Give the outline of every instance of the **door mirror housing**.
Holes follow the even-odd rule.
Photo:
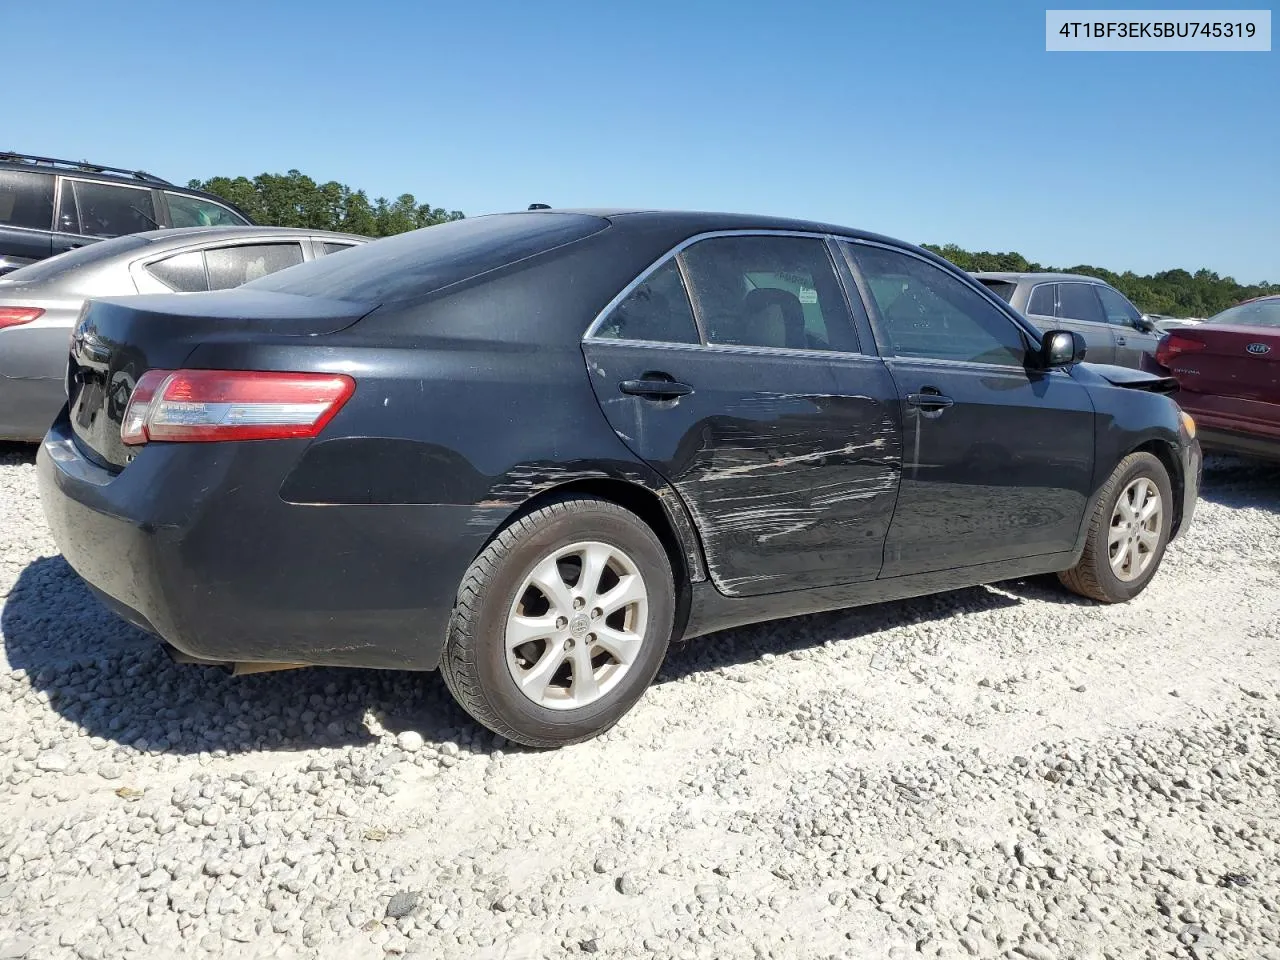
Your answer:
[[[1038,354],[1039,366],[1045,369],[1067,368],[1084,360],[1087,346],[1085,339],[1081,334],[1064,330],[1051,330],[1044,333]]]
[[[1133,326],[1139,331],[1145,333],[1151,333],[1157,329],[1156,323],[1145,315],[1136,318],[1133,322]]]

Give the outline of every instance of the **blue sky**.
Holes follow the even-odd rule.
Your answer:
[[[441,3],[427,2],[81,3],[9,3],[3,12],[6,51],[25,66],[11,80],[0,120],[0,148],[145,168],[173,180],[299,169],[320,180],[337,179],[377,196],[403,193],[470,214],[522,208],[534,200],[558,206],[647,206],[777,213],[844,223],[920,242],[955,242],[972,249],[1017,250],[1039,262],[1138,270],[1208,267],[1246,282],[1280,278],[1280,53],[1085,54],[1044,52],[1044,5],[1030,3],[852,2]]]

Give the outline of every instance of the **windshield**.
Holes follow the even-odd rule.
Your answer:
[[[69,270],[102,261],[119,254],[147,245],[150,241],[134,235],[127,235],[116,238],[94,242],[10,272],[0,279],[0,284],[11,281],[44,281],[60,275]]]
[[[323,257],[248,283],[244,288],[366,303],[383,303],[412,299],[590,235],[608,227],[608,221],[592,215],[563,213],[517,213],[476,217],[428,227],[390,237],[346,251],[340,257]]]
[[[1241,304],[1227,309],[1211,318],[1208,323],[1280,328],[1280,298],[1271,298]]]

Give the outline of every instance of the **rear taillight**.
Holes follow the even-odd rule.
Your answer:
[[[349,375],[258,371],[189,370],[169,371],[152,370],[143,375],[135,386],[121,422],[121,440],[129,446],[154,441],[188,442],[308,438],[317,436],[355,391],[355,382]]]
[[[26,324],[40,317],[45,312],[42,308],[0,306],[0,329]]]
[[[1191,336],[1176,332],[1172,332],[1165,336],[1158,344],[1155,356],[1158,363],[1165,367],[1169,367],[1174,359],[1182,354],[1203,351],[1207,345],[1202,341]]]

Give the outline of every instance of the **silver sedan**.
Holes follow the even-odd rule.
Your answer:
[[[232,288],[261,276],[365,242],[370,238],[322,231],[263,227],[200,227],[145,232],[97,242],[0,276],[0,440],[40,441],[64,402],[64,377],[70,333],[86,298],[148,293],[189,292]]]

